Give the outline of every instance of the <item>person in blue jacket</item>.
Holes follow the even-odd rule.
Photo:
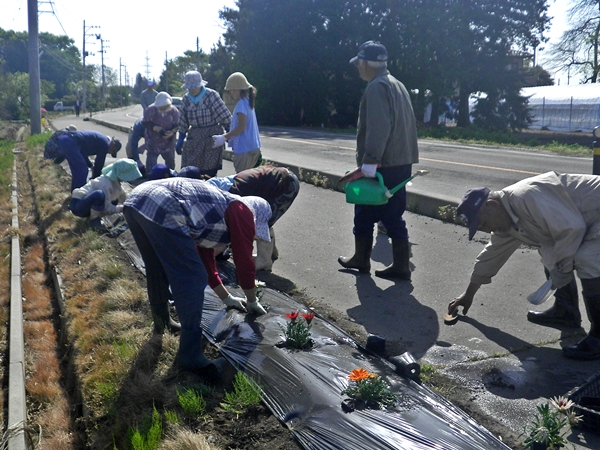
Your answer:
[[[114,137],[109,137],[102,133],[93,130],[71,131],[61,130],[55,133],[56,137],[55,139],[57,150],[53,157],[54,163],[59,164],[66,159],[69,165],[72,177],[71,191],[83,186],[87,183],[87,179],[90,167],[92,170],[91,178],[95,178],[101,175],[101,171],[104,165],[107,153],[114,158],[121,147],[121,142]],[[94,162],[90,162],[90,156],[95,156]]]

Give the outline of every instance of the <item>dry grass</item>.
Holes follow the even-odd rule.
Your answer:
[[[167,432],[167,436],[161,443],[159,450],[216,450],[219,448],[210,444],[205,437],[182,427],[174,427],[174,429]]]

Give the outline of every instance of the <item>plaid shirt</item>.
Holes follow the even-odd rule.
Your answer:
[[[166,228],[178,230],[189,236],[201,247],[210,248],[230,243],[230,234],[224,218],[226,209],[234,200],[240,200],[240,197],[223,191],[206,182],[194,179],[176,177],[146,182],[133,189],[124,205],[133,208],[149,220]]]
[[[205,87],[206,93],[197,105],[192,102],[187,94],[182,99],[179,121],[179,132],[185,135],[190,127],[197,127],[201,128],[219,124],[228,130],[231,122],[231,114],[217,92],[209,88]]]

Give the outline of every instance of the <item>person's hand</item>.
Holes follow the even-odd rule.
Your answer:
[[[247,312],[247,311],[246,307],[247,303],[245,298],[237,297],[230,294],[222,301],[226,306],[231,307],[237,309],[243,312]]]
[[[362,164],[361,169],[361,171],[365,177],[370,178],[375,178],[376,176],[377,168],[377,164]]]
[[[249,301],[246,305],[248,312],[253,313],[258,316],[266,314],[267,312],[263,307],[258,301],[250,302]]]
[[[171,130],[166,132],[165,131],[164,137],[166,138],[170,138],[175,134],[177,130]]]
[[[122,213],[123,211],[124,206],[123,204],[120,204],[116,205],[116,212],[118,213]]]
[[[465,292],[451,301],[448,306],[448,315],[454,316],[458,315],[458,310],[459,306],[463,307],[462,313],[466,316],[473,302],[473,297],[468,296]]]
[[[213,140],[213,148],[219,147],[224,145],[226,143],[226,139],[224,135],[214,135],[212,136]]]
[[[153,131],[158,133],[159,132],[163,129],[162,128],[161,126],[154,125],[156,126],[153,126]]]

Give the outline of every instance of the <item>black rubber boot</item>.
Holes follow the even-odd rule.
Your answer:
[[[173,334],[181,331],[181,325],[177,322],[170,316],[169,309],[169,304],[167,300],[166,302],[158,304],[150,304],[154,325],[153,334],[164,334],[165,329],[166,329]]]
[[[577,284],[574,278],[569,284],[557,290],[554,295],[555,299],[553,306],[545,311],[529,311],[526,318],[531,322],[542,325],[560,325],[577,328],[581,326],[581,315],[579,309],[579,301]]]
[[[410,256],[410,245],[408,239],[392,239],[393,262],[390,266],[383,270],[378,270],[374,272],[377,277],[388,279],[409,280],[411,279],[411,273],[409,264]]]
[[[563,348],[563,352],[564,356],[572,359],[589,360],[600,359],[600,278],[593,278],[595,279],[582,280],[583,293],[583,297],[589,319],[591,323],[590,331],[586,337],[575,345]]]
[[[179,349],[176,359],[177,366],[181,371],[190,372],[201,377],[206,381],[213,383],[217,383],[221,381],[223,370],[226,364],[226,360],[221,357],[214,360],[210,360],[204,355],[202,347],[202,330],[199,328],[193,330],[185,329],[181,329]]]
[[[356,269],[361,273],[370,273],[371,264],[370,261],[373,243],[373,236],[364,237],[360,236],[355,236],[355,253],[351,258],[340,256],[338,259],[339,264],[348,269]]]

